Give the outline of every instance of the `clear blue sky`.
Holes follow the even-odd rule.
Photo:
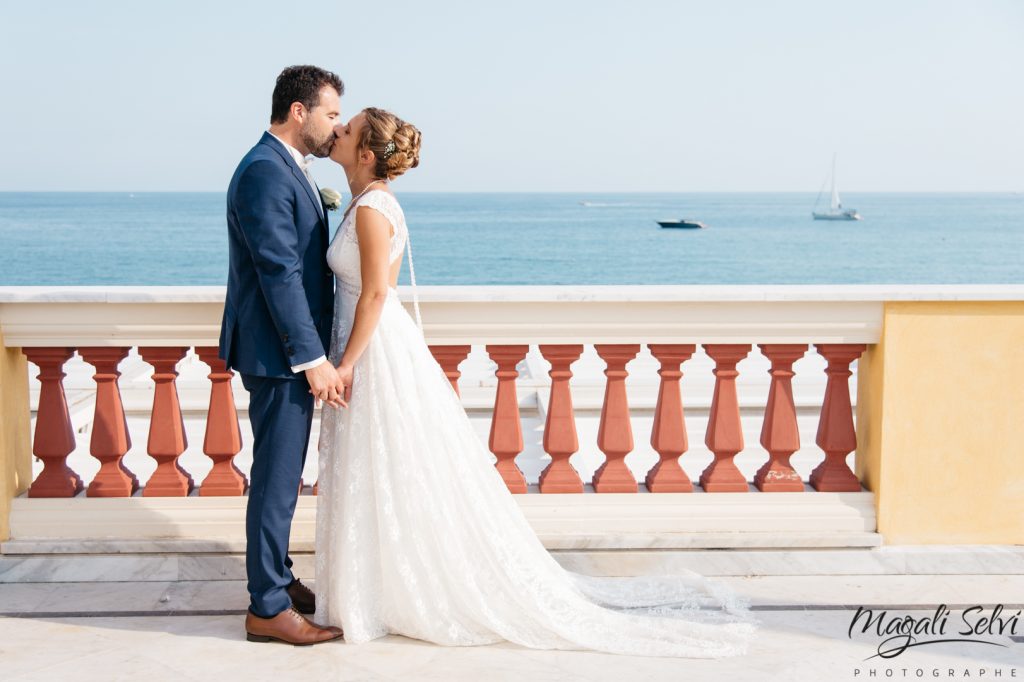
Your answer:
[[[839,153],[841,187],[846,191],[1024,191],[1024,2],[919,0],[672,2],[444,2],[141,2],[5,2],[0,25],[0,123],[5,135],[0,190],[224,190],[238,160],[266,129],[274,78],[289,63],[314,63],[338,72],[346,82],[343,117],[370,105],[388,107],[424,132],[423,164],[395,185],[405,191],[818,191],[834,150]],[[313,170],[322,185],[343,186],[341,168],[319,160]]]

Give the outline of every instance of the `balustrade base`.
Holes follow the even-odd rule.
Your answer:
[[[527,494],[514,497],[545,546],[554,553],[603,556],[651,553],[641,564],[674,566],[671,556],[721,550],[753,552],[799,550],[811,552],[879,547],[883,540],[875,531],[874,495],[870,493],[779,493],[770,495],[691,492],[687,493],[595,493],[589,484],[583,494],[540,494],[533,485]],[[245,522],[246,497],[203,497],[195,494],[184,498],[157,497],[40,499],[21,496],[12,501],[11,520],[12,540],[0,543],[0,581],[155,580],[208,580],[244,578]],[[299,497],[291,535],[293,556],[306,567],[304,575],[311,575],[315,533],[316,498],[305,493]]]

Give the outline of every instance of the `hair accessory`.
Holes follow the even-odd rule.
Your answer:
[[[390,157],[397,149],[395,142],[393,140],[389,140],[385,146],[383,152],[382,156],[382,160],[387,161]]]

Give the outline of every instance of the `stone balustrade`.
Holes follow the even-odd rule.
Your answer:
[[[637,287],[419,287],[425,335],[433,354],[458,393],[461,366],[473,347],[483,347],[493,364],[496,382],[487,443],[509,491],[518,494],[746,493],[750,494],[875,492],[886,470],[877,436],[891,418],[883,381],[858,376],[859,400],[852,400],[850,379],[862,358],[878,374],[888,311],[923,300],[948,305],[1007,305],[1017,325],[1024,288],[830,286],[714,287],[641,286]],[[250,435],[240,428],[231,372],[216,355],[223,290],[218,287],[0,287],[0,328],[7,357],[5,381],[28,387],[26,360],[38,367],[38,401],[31,451],[44,465],[34,480],[24,481],[24,464],[4,465],[19,472],[14,488],[27,498],[240,497],[248,490],[245,472],[234,460]],[[534,349],[550,364],[542,443],[550,460],[533,487],[516,464],[525,444],[517,388],[520,363]],[[152,367],[153,398],[146,449],[156,467],[143,482],[123,462],[132,444],[119,385],[119,365],[133,349]],[[604,386],[596,444],[604,459],[587,481],[572,461],[580,447],[573,401],[574,366],[587,348],[603,362]],[[188,446],[177,387],[178,365],[190,353],[208,367],[209,397],[203,451],[213,465],[200,481],[178,461]],[[815,440],[821,458],[805,481],[789,461],[801,446],[793,388],[794,364],[809,354],[819,355],[826,375]],[[68,461],[76,443],[63,382],[65,364],[76,354],[94,368],[95,396],[88,453],[100,463],[91,480],[85,480]],[[767,454],[749,481],[734,461],[746,446],[736,385],[746,358],[759,354],[770,367],[758,442]],[[698,470],[686,459],[690,443],[681,388],[688,381],[687,362],[700,351],[714,362],[714,378],[704,442],[714,459]],[[658,362],[656,402],[650,433],[635,433],[626,386],[631,363],[643,349]],[[648,439],[659,458],[648,471],[635,475],[626,462],[638,438]],[[16,460],[26,444],[13,443],[0,459]],[[4,429],[26,429],[6,418]],[[847,461],[857,451],[856,468]]]

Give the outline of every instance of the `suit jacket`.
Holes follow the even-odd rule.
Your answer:
[[[299,378],[303,373],[293,373],[290,367],[317,359],[328,350],[333,320],[334,278],[325,258],[329,240],[326,209],[285,147],[268,133],[246,154],[233,174],[227,193],[227,221],[229,241],[229,272],[218,354],[232,370],[264,377]]]

